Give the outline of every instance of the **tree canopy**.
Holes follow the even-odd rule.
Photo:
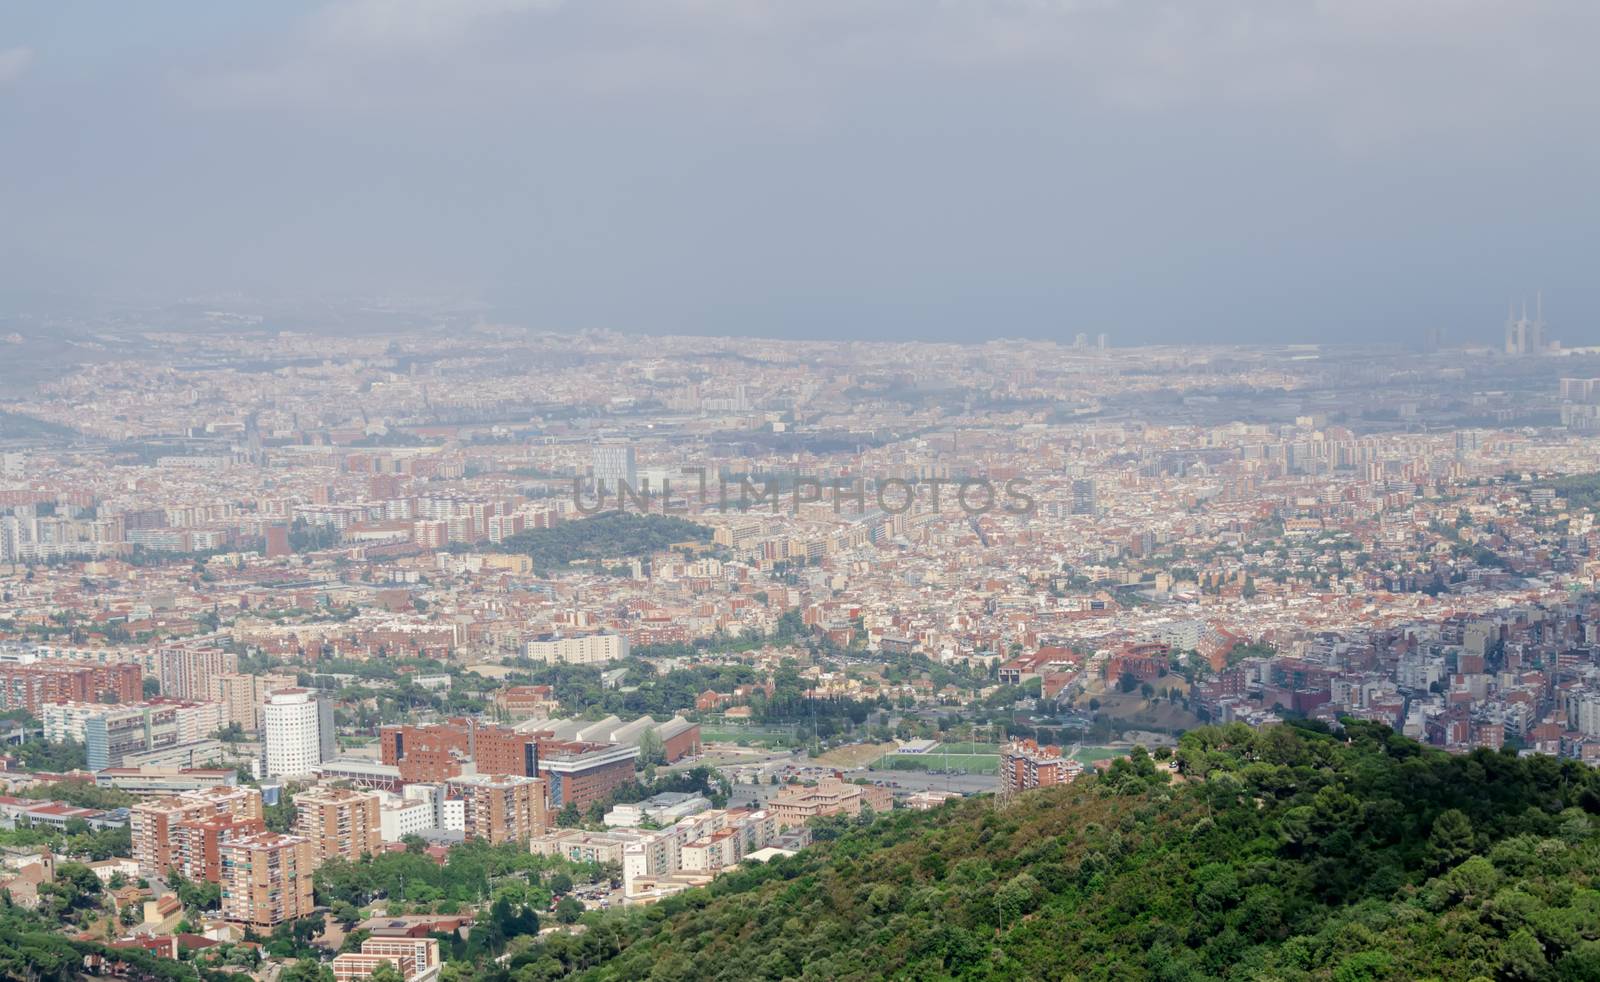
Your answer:
[[[1255,731],[1240,725],[1191,731],[1173,756],[1174,775],[1142,750],[1068,786],[1023,794],[1006,808],[978,798],[928,813],[897,812],[789,858],[744,869],[643,910],[588,918],[582,935],[552,936],[508,961],[504,977],[518,979],[952,978],[1369,979],[1463,978],[1568,979],[1600,978],[1600,774],[1574,761],[1485,751],[1458,757],[1420,746],[1379,725],[1351,722],[1337,732],[1302,723]]]

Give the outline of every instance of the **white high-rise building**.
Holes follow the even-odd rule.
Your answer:
[[[618,493],[619,482],[625,481],[631,487],[638,487],[638,476],[635,450],[632,446],[621,444],[602,444],[594,447],[592,459],[593,477],[597,488],[612,494]]]
[[[1569,700],[1568,707],[1569,726],[1588,736],[1600,736],[1600,692],[1582,692],[1576,694]]]
[[[1508,308],[1508,314],[1505,326],[1505,353],[1516,355],[1539,354],[1544,353],[1548,346],[1544,334],[1546,325],[1542,313],[1542,291],[1536,301],[1536,314],[1531,320],[1528,316],[1526,303],[1524,300],[1520,317],[1515,317],[1512,310]]]
[[[263,727],[267,777],[312,774],[319,763],[336,756],[335,728],[331,703],[319,698],[314,690],[292,688],[271,692],[263,704]]]

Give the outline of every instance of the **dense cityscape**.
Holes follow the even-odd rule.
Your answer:
[[[79,327],[86,351],[4,406],[4,487],[0,489],[0,708],[6,716],[5,889],[13,905],[60,922],[103,963],[154,972],[132,952],[266,978],[468,978],[496,966],[542,978],[551,940],[708,886],[725,873],[792,858],[893,810],[935,811],[966,795],[1005,802],[1115,768],[1131,754],[1182,780],[1185,732],[1209,725],[1376,725],[1455,755],[1486,751],[1600,762],[1600,639],[1597,635],[1600,355],[1544,339],[1542,314],[1508,321],[1504,346],[1447,346],[1431,334],[1413,351],[1324,346],[1115,348],[1106,337],[952,345],[564,336],[463,322],[456,330],[322,335],[206,327],[239,316],[210,310],[178,334],[113,322]],[[48,339],[11,337],[23,364]]]
[[[1600,982],[1600,288],[1590,236],[1600,224],[1600,4],[1553,0],[1210,0],[310,0],[252,3],[0,4],[0,982]]]

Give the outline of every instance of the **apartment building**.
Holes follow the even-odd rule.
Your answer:
[[[212,676],[213,700],[223,706],[223,725],[236,724],[246,731],[254,734],[262,728],[264,703],[267,697],[272,692],[297,686],[297,678],[287,675],[224,674]]]
[[[293,801],[296,812],[296,834],[311,843],[314,860],[319,865],[334,857],[354,861],[365,855],[375,854],[382,848],[380,798],[376,793],[357,791],[351,788],[314,787],[295,794]]]
[[[269,928],[278,923],[309,915],[314,909],[312,875],[315,864],[311,843],[302,837],[260,832],[224,843],[220,847],[222,912],[225,919],[258,928]]]
[[[592,634],[573,637],[537,639],[526,642],[525,653],[528,658],[548,664],[599,664],[621,660],[629,656],[630,646],[627,638],[618,634]]]
[[[237,831],[241,834],[262,829],[263,812],[261,791],[252,787],[220,786],[141,802],[130,809],[130,835],[134,857],[143,876],[163,876],[168,868],[190,866],[185,873],[195,879],[217,880],[204,872],[218,844]],[[194,831],[179,831],[184,823],[203,823],[214,819],[226,819],[226,824],[198,828]]]
[[[1003,793],[1013,793],[1036,788],[1053,786],[1070,782],[1082,772],[1082,765],[1074,759],[1063,757],[1058,746],[1041,746],[1031,739],[1010,742],[1000,755],[1000,768]]]
[[[238,670],[238,656],[210,642],[165,645],[158,650],[157,669],[162,695],[192,701],[209,701],[215,698],[216,677],[227,674],[236,674]]]
[[[465,835],[469,839],[478,839],[494,844],[509,842],[527,843],[532,836],[543,832],[547,823],[545,796],[546,785],[542,779],[513,775],[472,774],[455,777],[445,783],[450,793],[464,802]]]
[[[622,864],[628,848],[659,839],[663,844],[666,839],[649,832],[619,828],[600,832],[578,829],[551,829],[530,839],[530,851],[537,855],[559,857],[578,863],[589,862],[601,864]]]
[[[142,670],[137,664],[127,663],[94,664],[65,661],[39,661],[29,664],[0,663],[0,711],[23,709],[37,716],[43,704],[59,702],[103,702],[132,703],[142,699]]]

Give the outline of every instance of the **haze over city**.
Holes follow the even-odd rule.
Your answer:
[[[0,978],[47,982],[678,982],[1085,979],[1178,982],[1571,982],[1600,979],[1600,291],[1590,238],[1599,218],[1600,5],[1559,0],[327,0],[245,3],[11,4],[0,31]]]
[[[1441,327],[1454,338],[1494,342],[1506,303],[1542,289],[1570,344],[1600,341],[1600,293],[1593,272],[1600,68],[1591,50],[1600,8],[1561,0],[1297,3],[1233,0],[1205,5],[1034,0],[591,0],[338,0],[247,5],[160,2],[11,4],[0,15],[0,316],[222,295],[282,302],[327,297],[478,304],[495,319],[540,329],[806,337],[969,340],[1109,331],[1121,342],[1378,341]]]

